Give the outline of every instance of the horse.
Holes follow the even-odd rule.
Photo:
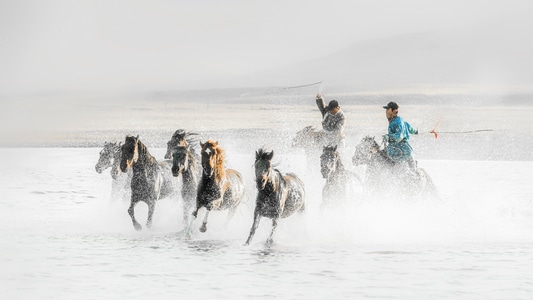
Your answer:
[[[183,216],[184,224],[188,224],[187,220],[195,199],[197,191],[201,169],[200,169],[198,161],[196,157],[189,146],[175,146],[172,156],[173,163],[171,171],[174,177],[179,177],[181,174],[182,180],[182,187],[181,192],[183,204]]]
[[[388,191],[395,190],[399,192],[398,196],[402,197],[425,196],[430,196],[435,198],[439,198],[437,189],[428,173],[423,168],[417,168],[415,172],[411,171],[407,165],[395,162],[388,156],[385,148],[381,149],[381,146],[376,142],[374,137],[366,136],[362,140],[355,148],[355,152],[352,158],[353,165],[367,165],[364,182],[365,188],[365,192],[370,195],[374,195],[378,192],[384,190]]]
[[[356,197],[362,185],[362,181],[358,175],[352,171],[346,170],[342,162],[341,157],[336,146],[324,146],[323,151],[320,157],[321,174],[326,181],[322,191],[322,206],[327,206],[335,204],[341,204]]]
[[[301,213],[305,212],[305,190],[303,182],[293,173],[282,174],[279,170],[273,169],[272,165],[273,151],[268,152],[264,149],[259,149],[256,153],[255,165],[256,186],[258,191],[254,213],[254,220],[251,228],[250,233],[245,245],[249,245],[253,237],[262,217],[266,217],[272,219],[272,230],[266,244],[271,244],[273,241],[273,237],[278,224],[278,219],[288,217],[297,211]]]
[[[120,162],[121,148],[122,143],[117,143],[115,142],[111,143],[105,142],[103,148],[99,154],[99,159],[95,166],[96,172],[100,174],[108,168],[112,168],[110,172],[112,179],[112,183],[111,196],[113,199],[119,197],[126,199],[130,199],[131,195],[129,187],[131,183],[132,173],[131,171],[124,175],[122,173],[119,166]]]
[[[299,148],[303,149],[306,155],[308,163],[307,166],[313,166],[320,153],[320,147],[325,145],[325,136],[324,131],[318,130],[313,126],[307,126],[297,132],[291,142],[291,148]]]
[[[179,129],[174,132],[171,138],[167,143],[167,150],[164,157],[166,159],[171,159],[174,152],[178,146],[190,146],[192,151],[196,156],[196,149],[194,149],[194,145],[198,142],[198,134],[193,132],[188,132],[183,129]]]
[[[134,227],[137,231],[142,230],[142,226],[136,221],[134,214],[134,209],[136,204],[141,201],[145,202],[148,206],[148,216],[146,226],[151,229],[153,215],[156,201],[160,199],[171,195],[177,191],[177,186],[171,172],[171,161],[166,161],[158,162],[149,152],[147,148],[139,139],[138,134],[136,137],[129,135],[125,137],[125,141],[121,148],[121,153],[120,168],[122,172],[126,172],[131,168],[133,173],[131,183],[131,201],[128,211]]]
[[[245,185],[241,174],[235,170],[231,169],[226,169],[224,165],[225,162],[224,151],[218,144],[219,143],[210,139],[204,143],[200,142],[201,150],[201,157],[202,173],[197,192],[196,203],[196,207],[192,214],[194,218],[191,219],[185,235],[189,235],[192,223],[197,216],[199,211],[202,207],[206,207],[206,213],[200,229],[201,232],[206,232],[207,226],[208,216],[211,210],[229,210],[226,221],[227,225],[235,213],[245,194]]]

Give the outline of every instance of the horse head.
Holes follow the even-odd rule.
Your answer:
[[[328,178],[331,174],[335,172],[339,163],[340,158],[339,154],[337,150],[337,145],[333,146],[325,146],[323,147],[323,151],[320,157],[321,173],[324,179]]]
[[[174,151],[175,150],[180,146],[188,146],[188,144],[186,140],[187,133],[184,129],[179,129],[175,131],[175,132],[167,143],[167,149],[166,153],[164,157],[165,159],[169,159],[172,158],[172,155]]]
[[[112,151],[112,143],[109,143],[106,141],[103,148],[100,152],[99,155],[99,159],[95,166],[95,168],[96,172],[101,174],[104,170],[112,165],[113,161],[113,156],[114,158]]]
[[[272,159],[274,155],[273,151],[268,152],[264,149],[260,149],[256,151],[255,168],[256,182],[258,190],[262,190],[265,188],[269,178],[270,178],[272,171]]]
[[[121,148],[120,168],[122,172],[127,172],[128,168],[132,167],[132,165],[138,161],[139,157],[138,145],[139,143],[138,134],[136,137],[129,135],[125,137],[125,141]]]
[[[367,136],[362,139],[362,140],[355,148],[355,152],[352,158],[352,163],[357,166],[364,164],[368,164],[371,160],[372,156],[380,150],[380,145],[375,141],[375,137]]]
[[[215,176],[215,180],[219,183],[224,175],[224,171],[223,167],[224,161],[224,153],[223,149],[218,146],[218,141],[208,140],[204,143],[200,142],[201,150],[201,161],[203,172],[205,176],[210,177]]]
[[[192,157],[189,148],[185,146],[179,146],[178,145],[172,154],[173,165],[172,166],[172,172],[173,176],[177,177],[183,172],[189,169],[190,167]]]

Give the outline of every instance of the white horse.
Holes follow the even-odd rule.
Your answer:
[[[108,168],[112,168],[110,172],[112,178],[111,199],[121,199],[125,201],[129,201],[131,197],[131,187],[130,189],[132,174],[131,170],[126,173],[122,173],[120,170],[121,143],[111,143],[105,142],[103,149],[101,150],[99,159],[95,166],[95,170],[100,174]]]

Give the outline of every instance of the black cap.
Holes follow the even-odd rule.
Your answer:
[[[327,108],[328,111],[336,108],[339,107],[338,101],[334,100],[331,100],[328,105]]]
[[[385,109],[387,109],[392,108],[390,109],[395,110],[399,108],[398,104],[395,102],[390,102],[385,106],[382,107]]]

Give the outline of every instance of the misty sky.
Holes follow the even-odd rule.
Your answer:
[[[0,5],[0,94],[39,91],[76,90],[129,90],[202,88],[239,86],[239,82],[234,79],[256,72],[281,67],[330,54],[359,41],[421,31],[438,30],[456,30],[462,28],[481,28],[490,23],[532,18],[533,6],[530,1],[466,1],[462,0],[358,1],[244,1],[233,0],[221,1],[139,1],[121,0],[115,1],[1,0]]]

